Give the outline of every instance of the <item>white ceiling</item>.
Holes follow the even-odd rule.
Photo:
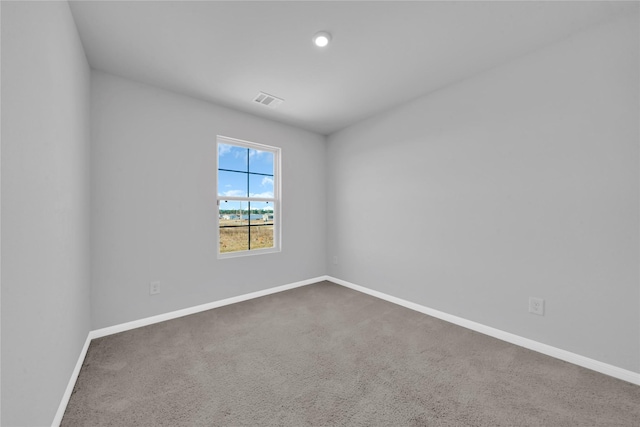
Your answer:
[[[329,134],[365,118],[564,38],[577,31],[631,10],[633,3],[591,2],[365,2],[250,2],[176,1],[146,2],[142,1],[90,2],[71,2],[71,8],[91,67],[323,134]],[[284,98],[285,102],[274,110],[252,102],[259,90]],[[334,36],[331,45],[322,51],[311,44],[312,34],[325,29]]]

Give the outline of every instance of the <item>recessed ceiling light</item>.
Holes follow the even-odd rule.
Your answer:
[[[327,32],[326,31],[322,31],[317,33],[316,33],[313,38],[313,43],[318,47],[326,47],[329,43],[331,39],[331,35]]]

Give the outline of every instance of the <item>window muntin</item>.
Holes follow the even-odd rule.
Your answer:
[[[219,258],[280,251],[279,199],[279,172],[280,148],[219,136],[217,140],[217,198],[218,212],[217,229]]]

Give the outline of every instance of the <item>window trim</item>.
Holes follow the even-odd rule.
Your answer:
[[[282,231],[281,218],[282,218],[281,187],[282,176],[281,171],[281,149],[277,147],[229,137],[218,135],[216,136],[215,172],[216,226],[216,247],[217,259],[223,259],[257,255],[272,253],[277,253],[282,251],[281,235]],[[219,144],[224,144],[273,153],[274,157],[273,162],[274,196],[273,198],[225,196],[219,196],[218,191],[219,151]],[[273,203],[274,211],[274,246],[271,248],[263,248],[221,253],[220,250],[220,218],[219,207],[221,201],[246,201],[269,202]]]

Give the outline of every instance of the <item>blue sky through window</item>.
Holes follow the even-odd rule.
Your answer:
[[[218,196],[274,198],[274,182],[273,178],[274,166],[274,153],[226,144],[218,144],[218,151],[218,174]]]

